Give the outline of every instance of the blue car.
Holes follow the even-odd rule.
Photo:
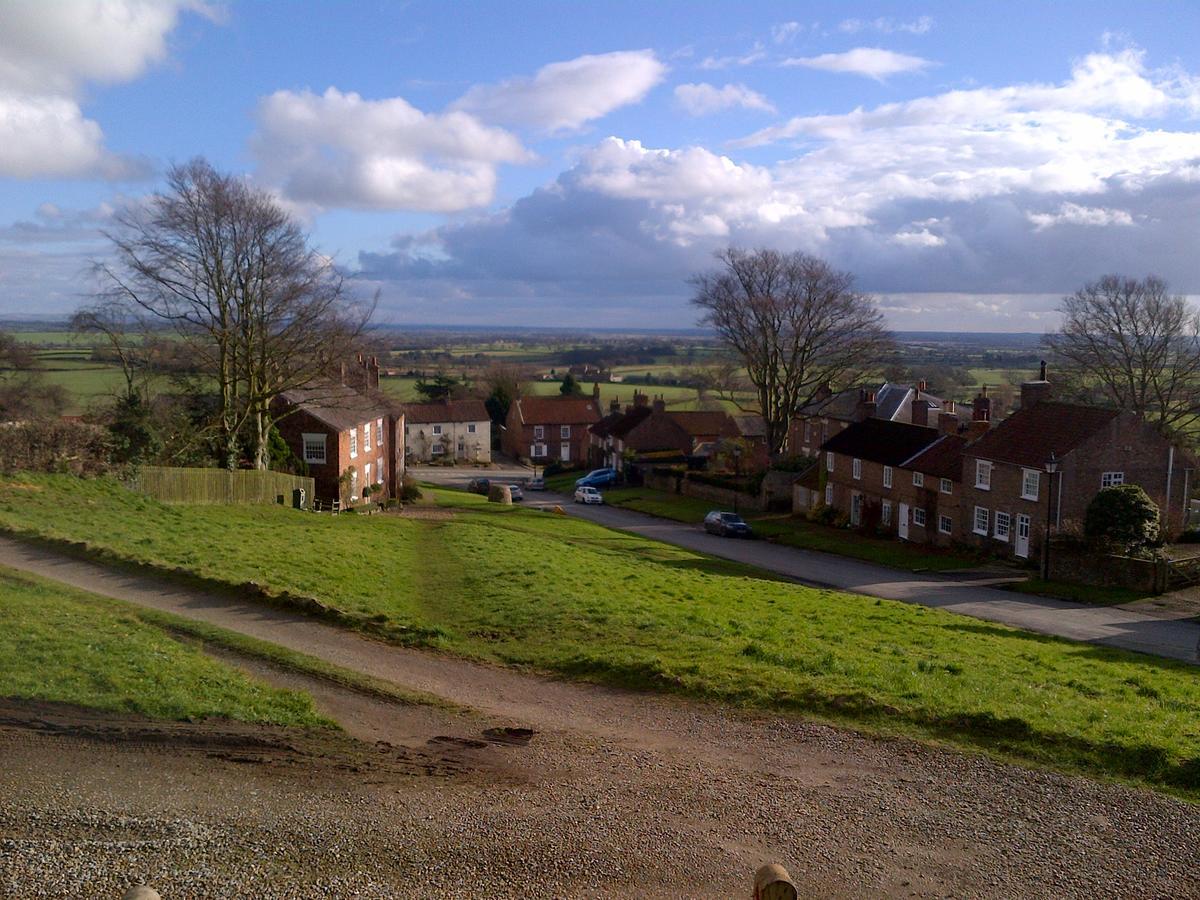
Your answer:
[[[615,485],[617,478],[617,474],[615,469],[610,467],[593,470],[586,475],[578,479],[575,483],[576,488],[585,487],[592,487],[596,488],[609,487]]]

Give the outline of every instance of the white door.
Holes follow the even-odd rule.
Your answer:
[[[1030,533],[1030,527],[1031,521],[1030,516],[1023,514],[1018,514],[1014,551],[1016,556],[1022,558],[1028,558],[1029,553]]]
[[[909,504],[901,502],[899,505],[897,526],[899,539],[907,540],[909,531]]]
[[[561,460],[566,461],[570,461],[571,456],[570,452],[571,446],[569,442],[561,442],[560,449]]]

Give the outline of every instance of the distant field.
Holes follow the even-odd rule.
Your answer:
[[[96,343],[95,335],[81,334],[67,330],[58,331],[12,331],[7,333],[21,343],[41,345],[63,345],[89,347]]]
[[[696,391],[690,388],[674,386],[637,385],[621,383],[601,383],[601,403],[606,410],[611,399],[619,399],[622,404],[632,403],[635,390],[641,393],[652,395],[662,395],[670,408],[682,410],[699,408]],[[381,388],[390,396],[401,402],[416,402],[420,400],[415,388],[418,378],[405,376],[381,378]],[[557,396],[560,392],[561,383],[557,381],[529,381],[522,384],[522,389],[528,396]],[[589,397],[592,392],[592,382],[581,382],[583,393]],[[736,412],[736,406],[731,403],[720,403],[725,408]]]
[[[1031,379],[1037,375],[1035,370],[1015,368],[1011,369],[997,368],[972,368],[967,371],[974,380],[974,386],[978,387],[985,384],[991,386],[1006,384],[1018,386],[1023,382]]]

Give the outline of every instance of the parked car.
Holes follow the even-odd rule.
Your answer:
[[[751,528],[740,515],[730,512],[712,511],[704,518],[704,527],[706,532],[726,537],[743,537],[750,538],[754,536]]]
[[[544,479],[542,476],[537,476],[527,480],[526,489],[532,491],[545,491],[546,487]]]
[[[592,504],[604,504],[603,495],[594,487],[586,486],[582,486],[577,488],[574,494],[574,500],[577,503]]]
[[[513,483],[508,485],[510,492],[511,500],[514,502],[523,501],[523,490],[521,485]]]
[[[470,480],[467,488],[469,492],[486,495],[489,493],[490,485],[490,479],[482,478],[476,478]]]
[[[617,473],[614,468],[608,467],[594,470],[577,480],[575,484],[577,488],[585,486],[594,488],[609,487],[615,484],[617,480]]]

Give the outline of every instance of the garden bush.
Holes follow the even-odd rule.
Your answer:
[[[1090,541],[1129,553],[1141,552],[1159,542],[1159,510],[1154,502],[1139,485],[1127,484],[1102,489],[1090,503],[1086,512],[1084,527],[1084,534]]]

